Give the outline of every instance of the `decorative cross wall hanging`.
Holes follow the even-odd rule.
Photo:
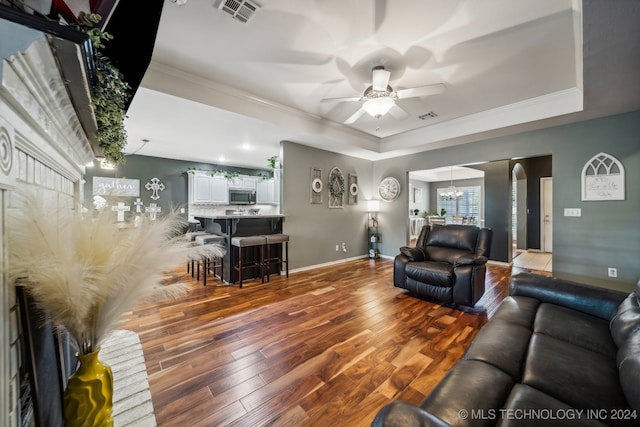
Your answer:
[[[129,205],[125,205],[123,202],[119,202],[117,206],[112,206],[111,209],[113,211],[117,211],[117,222],[124,222],[124,212],[126,212],[130,211],[130,207]]]
[[[156,215],[161,212],[161,207],[158,206],[154,203],[150,203],[149,207],[145,207],[145,211],[150,214],[150,218],[151,222],[156,220]]]
[[[154,177],[149,182],[145,184],[145,188],[152,191],[152,195],[150,197],[154,200],[156,200],[160,198],[158,191],[161,191],[165,189],[165,185],[161,183],[158,178]]]
[[[137,213],[141,213],[141,208],[143,205],[143,203],[140,198],[137,198],[135,202],[133,203],[136,207],[136,211]]]

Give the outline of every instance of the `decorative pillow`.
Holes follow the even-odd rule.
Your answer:
[[[610,321],[610,332],[615,343],[618,348],[622,347],[633,335],[640,334],[640,306],[635,292],[632,292],[619,306],[616,313]]]

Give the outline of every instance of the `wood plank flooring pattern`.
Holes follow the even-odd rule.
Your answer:
[[[512,268],[493,265],[488,268],[486,294],[473,311],[461,311],[410,296],[392,284],[393,261],[361,259],[338,265],[290,274],[290,278],[272,276],[270,283],[247,281],[243,288],[217,285],[213,280],[205,287],[185,274],[183,279],[192,283],[191,293],[181,300],[153,305],[142,305],[128,315],[121,329],[135,330],[141,338],[158,426],[368,426],[379,409],[388,402],[399,399],[419,403],[463,353],[479,329],[493,313],[506,294]]]

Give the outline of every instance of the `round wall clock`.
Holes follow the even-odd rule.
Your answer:
[[[394,200],[399,197],[400,191],[400,184],[398,180],[392,177],[385,177],[380,183],[378,189],[379,194],[383,201],[390,201]]]

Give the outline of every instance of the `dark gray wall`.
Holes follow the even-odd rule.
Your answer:
[[[385,176],[391,175],[401,180],[406,189],[407,171],[486,161],[505,160],[522,157],[552,156],[553,196],[553,274],[567,279],[581,280],[598,285],[629,290],[640,277],[640,264],[636,261],[640,250],[640,228],[638,218],[640,207],[640,111],[624,114],[497,138],[375,162],[373,172],[374,186]],[[587,161],[600,152],[605,152],[619,159],[626,169],[626,201],[581,202],[581,169]],[[383,205],[386,221],[380,225],[387,238],[382,249],[384,255],[395,256],[399,247],[407,244],[405,207],[409,204],[406,190],[398,200]],[[563,217],[563,208],[582,208],[582,217]],[[618,279],[607,279],[607,267],[618,267]],[[510,182],[510,171],[505,167],[506,180]],[[505,225],[493,223],[502,230]],[[495,249],[499,253],[509,249]]]
[[[204,163],[200,163],[146,156],[131,155],[125,157],[125,163],[112,170],[106,169],[101,169],[96,160],[93,167],[88,167],[85,177],[84,193],[86,205],[91,205],[93,196],[92,191],[93,176],[135,179],[140,180],[140,197],[145,207],[154,202],[162,208],[162,213],[174,208],[187,207],[188,199],[188,183],[187,170],[191,169],[212,170],[224,170],[252,175],[261,174],[269,174],[267,170],[261,171]],[[150,197],[152,193],[143,186],[154,177],[158,178],[165,187],[163,191],[159,192],[160,198],[154,201]],[[120,197],[117,201],[125,202],[135,208],[132,204],[136,198]],[[265,158],[265,167],[267,162]]]
[[[552,156],[541,156],[526,159],[522,159],[512,162],[512,167],[517,163],[522,165],[527,176],[526,183],[526,193],[527,197],[526,201],[526,205],[528,212],[526,218],[526,228],[527,232],[525,245],[527,249],[541,249],[541,213],[540,194],[541,184],[540,179],[544,177],[552,177]]]
[[[484,171],[484,227],[489,228],[493,231],[491,254],[490,259],[502,262],[509,262],[512,257],[512,245],[509,243],[512,241],[511,220],[511,169],[508,160],[503,160],[499,161],[493,161],[485,164],[473,166],[475,168]]]
[[[377,196],[377,187],[382,178],[392,175],[402,183],[402,190],[398,200],[382,204],[379,215],[382,238],[381,253],[392,258],[408,241],[408,171],[486,161],[498,163],[481,166],[489,173],[485,178],[485,225],[490,226],[498,233],[492,249],[492,259],[510,261],[511,241],[510,206],[512,158],[550,156],[554,159],[550,166],[528,165],[533,177],[528,178],[529,205],[535,210],[539,199],[539,176],[553,176],[553,274],[560,277],[628,291],[640,277],[640,265],[637,260],[640,249],[640,226],[638,221],[640,208],[640,111],[497,138],[375,162],[358,159],[289,142],[282,142],[281,158],[283,162],[281,210],[286,216],[283,229],[291,235],[292,268],[302,268],[364,255],[368,248],[366,236],[366,200]],[[91,191],[90,185],[92,174],[140,179],[142,188],[155,175],[168,187],[158,202],[165,209],[187,202],[186,171],[189,167],[219,169],[214,165],[136,156],[128,156],[126,165],[113,172],[88,170],[85,192],[90,199]],[[626,201],[581,202],[581,171],[586,162],[599,152],[605,152],[622,161],[626,171]],[[310,204],[310,167],[320,167],[323,171],[323,181],[333,166],[338,166],[344,174],[356,173],[360,189],[358,205],[345,205],[343,209],[328,209],[326,190],[322,206]],[[539,236],[539,207],[536,219],[528,219],[530,247],[535,247],[535,236]],[[582,208],[582,217],[563,217],[563,208]],[[607,267],[617,267],[618,279],[607,279]],[[335,251],[335,244],[347,243],[347,253]],[[142,189],[142,198],[146,205],[151,201],[147,190]]]
[[[353,257],[363,256],[368,250],[366,229],[367,213],[367,200],[372,199],[372,162],[313,148],[290,142],[283,142],[281,146],[283,163],[281,174],[283,190],[281,202],[281,213],[286,215],[283,226],[284,231],[292,237],[290,242],[291,268],[298,268],[333,262]],[[329,172],[334,167],[340,168],[346,181],[348,174],[357,174],[359,187],[358,204],[347,204],[346,199],[342,209],[328,208],[328,198],[327,181]],[[322,204],[310,204],[311,167],[322,168],[322,179],[324,184]],[[408,212],[405,204],[403,208],[404,216],[408,220]],[[346,253],[341,250],[343,241],[347,247]],[[380,223],[386,221],[383,214],[379,218]],[[340,251],[335,250],[336,245],[340,245]],[[383,245],[385,237],[383,233],[382,237]]]

